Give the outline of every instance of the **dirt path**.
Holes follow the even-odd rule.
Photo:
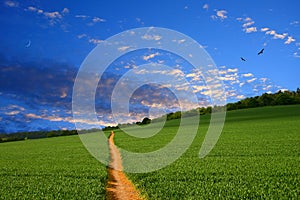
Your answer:
[[[142,200],[139,193],[134,186],[128,179],[122,171],[122,162],[120,153],[114,143],[114,132],[112,131],[109,137],[108,144],[109,142],[110,156],[110,161],[109,166],[107,170],[108,174],[108,183],[106,189],[106,195],[108,200]]]

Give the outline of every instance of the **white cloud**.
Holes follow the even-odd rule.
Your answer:
[[[267,30],[265,34],[269,35],[273,35],[273,39],[284,39],[288,34],[287,33],[279,34],[275,32],[277,31],[273,30],[269,30],[268,32]]]
[[[62,94],[61,92],[60,98],[64,98],[67,97],[67,92],[66,91],[62,91]]]
[[[64,8],[62,12],[64,14],[65,14],[69,13],[69,9],[68,8]]]
[[[5,112],[6,115],[15,115],[20,113],[20,111],[14,110],[16,111]]]
[[[260,80],[264,83],[269,79],[267,78],[260,78]]]
[[[253,20],[249,17],[248,17],[243,20],[247,22],[249,21],[251,21]]]
[[[79,34],[81,35],[77,35],[77,38],[81,39],[82,38],[87,37],[87,34]]]
[[[208,10],[209,6],[208,4],[204,4],[202,8]]]
[[[230,68],[226,71],[231,72],[237,72],[239,70],[236,68],[231,68],[233,69]]]
[[[143,60],[147,61],[148,60],[155,57],[156,56],[160,55],[159,54],[158,52],[151,54],[147,56],[143,56]]]
[[[99,39],[90,38],[92,39],[89,39],[89,42],[94,44],[98,44],[103,41]]]
[[[270,29],[266,27],[264,28],[259,29],[262,31],[260,32],[265,32],[269,30]]]
[[[75,15],[76,18],[80,18],[85,19],[90,17],[86,15],[85,15]]]
[[[179,44],[181,44],[185,42],[186,40],[185,39],[177,40],[175,39],[171,41],[176,42]]]
[[[282,33],[284,34],[276,34],[274,35],[274,39],[283,39],[289,34],[286,33]]]
[[[201,91],[209,89],[206,87],[208,86],[202,85],[194,85],[192,86],[194,90],[193,89],[193,93],[196,93]]]
[[[267,85],[261,89],[265,90],[269,90],[274,86],[272,85]]]
[[[57,18],[61,19],[62,17],[62,15],[57,11],[53,11],[55,12],[44,12],[44,15],[49,18],[53,18],[51,19]]]
[[[247,74],[242,74],[243,77],[253,77],[253,74],[251,73],[245,73]]]
[[[291,21],[290,25],[298,25],[299,23],[300,22],[296,20],[292,22]]]
[[[294,52],[293,55],[295,58],[300,58],[300,54],[299,56],[298,52]]]
[[[236,77],[234,76],[227,76],[223,77],[219,77],[219,80],[226,81],[232,81],[236,80]]]
[[[65,14],[69,13],[69,9],[67,8],[65,8],[61,11],[63,12],[55,11],[51,12],[45,11],[36,7],[32,6],[30,6],[26,8],[25,11],[35,12],[37,14],[45,16],[49,21],[49,24],[52,25],[57,24],[55,23],[61,22],[61,20]],[[65,31],[66,27],[64,24],[61,24],[61,28]]]
[[[119,47],[118,50],[121,51],[125,51],[131,47],[129,46],[121,46],[123,47]]]
[[[9,7],[18,7],[19,5],[19,3],[14,1],[5,1],[4,4]]]
[[[12,104],[11,104],[6,108],[11,109],[17,109],[21,111],[24,111],[26,109],[23,107],[18,105]]]
[[[250,26],[254,24],[256,22],[252,21],[250,21],[245,23],[241,26],[245,28]]]
[[[274,30],[270,30],[268,31],[264,34],[275,35],[276,33],[276,31]]]
[[[106,20],[98,17],[95,17],[91,20],[95,23],[100,22],[105,22]]]
[[[211,15],[211,18],[215,20],[218,19],[219,19],[223,20],[227,18],[227,11],[225,10],[215,10],[216,14],[217,15]]]
[[[35,7],[31,6],[29,6],[26,10],[28,11],[35,12],[39,14],[45,13],[44,12],[44,11]]]
[[[238,18],[237,17],[238,21],[243,21],[244,23],[242,24],[243,30],[244,32],[249,33],[253,32],[257,32],[257,27],[256,27],[252,25],[256,23],[249,17],[245,18]]]
[[[217,12],[217,16],[221,18],[222,19],[226,19],[227,18],[226,13],[227,15],[227,11],[225,10],[220,10],[218,11]]]
[[[244,29],[246,33],[257,32],[257,28],[255,27],[248,27],[250,28],[246,28]]]
[[[149,40],[153,40],[157,41],[161,39],[162,37],[159,35],[152,35],[146,34],[142,36],[142,39]]]
[[[257,80],[257,78],[253,78],[246,81],[249,83],[250,83],[256,80]]]
[[[243,95],[237,95],[236,98],[239,99],[244,99],[246,97]]]
[[[293,37],[289,36],[288,35],[288,39],[283,43],[285,44],[289,44],[296,41]]]

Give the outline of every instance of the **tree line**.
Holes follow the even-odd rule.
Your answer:
[[[286,105],[300,104],[300,88],[296,88],[298,89],[295,91],[281,91],[281,90],[276,93],[273,94],[265,93],[260,96],[250,97],[251,98],[246,98],[235,103],[228,103],[226,106],[227,110],[232,110],[248,108],[260,107],[265,106]]]

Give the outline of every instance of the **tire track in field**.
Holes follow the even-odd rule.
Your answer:
[[[116,146],[115,146],[113,138],[114,138],[114,132],[112,131],[109,137],[108,144],[109,142],[110,157],[110,161],[109,165],[107,169],[108,175],[108,181],[106,189],[106,196],[108,200],[142,200],[139,193],[134,186],[125,175],[122,171],[123,167],[122,166],[122,161],[120,153]]]

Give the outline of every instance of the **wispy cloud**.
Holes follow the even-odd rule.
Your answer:
[[[220,80],[222,80],[224,84],[224,86],[226,90],[226,96],[228,101],[236,101],[240,99],[242,99],[246,97],[259,95],[264,92],[268,91],[275,92],[278,88],[278,86],[274,85],[269,79],[264,77],[260,78],[255,76],[254,74],[249,72],[247,73],[240,73],[238,69],[236,68],[228,68],[225,66],[221,66],[220,68],[219,66],[220,76]]]
[[[75,15],[75,18],[79,18],[84,19],[89,18],[91,16],[83,15]]]
[[[9,7],[19,7],[19,2],[13,1],[5,1],[4,4]]]
[[[53,12],[43,10],[39,8],[33,6],[29,6],[24,10],[26,11],[33,12],[37,14],[41,15],[45,17],[49,20],[49,24],[52,25],[56,24],[56,23],[60,22],[60,20],[64,17],[62,16],[69,13],[69,8],[64,8],[61,12],[59,11],[51,11]]]
[[[77,35],[78,40],[79,39],[83,39],[81,38],[87,37],[87,34],[79,34],[81,35]]]
[[[263,27],[261,28],[254,26],[255,23],[253,19],[249,17],[244,18],[240,17],[236,18],[236,20],[240,22],[243,22],[242,27],[244,32],[247,33],[251,33],[256,32],[259,30],[267,35],[271,36],[273,38],[271,39],[276,39],[285,40],[284,44],[291,44],[292,42],[296,42],[296,39],[288,33],[287,32],[283,33],[279,33],[275,30],[268,27]],[[296,25],[300,22],[295,20],[296,21],[291,22],[290,25]],[[294,53],[294,57],[297,57],[298,53],[296,53],[298,52]],[[264,43],[264,46],[266,46],[266,43]]]
[[[242,99],[247,98],[243,95],[237,95],[236,98],[238,99]]]
[[[4,114],[9,115],[15,115],[20,113],[21,112],[16,110],[14,111],[5,112]]]
[[[245,28],[250,26],[254,24],[256,22],[252,21],[250,21],[245,23],[241,26]]]
[[[289,44],[296,41],[292,36],[288,36],[288,39],[283,43],[285,44]]]
[[[39,9],[35,7],[31,6],[30,6],[26,9],[24,10],[28,11],[35,12],[38,14],[42,14],[45,12],[41,9]]]
[[[269,28],[265,27],[267,28],[263,28],[259,29],[262,31],[260,32],[265,32],[269,30]]]
[[[105,22],[106,20],[98,17],[95,17],[91,20],[95,23],[100,22]]]
[[[153,53],[149,55],[143,56],[143,60],[147,61],[148,60],[153,58],[159,55],[159,53],[157,52],[155,53]]]
[[[225,10],[215,10],[216,14],[215,15],[211,15],[211,18],[214,19],[219,19],[223,20],[229,17],[227,15],[228,12]]]
[[[122,46],[117,49],[120,51],[125,51],[131,47],[129,46]]]
[[[253,77],[253,74],[251,73],[245,73],[247,74],[242,74],[243,77]]]
[[[298,52],[294,52],[293,55],[295,58],[300,58],[300,56]]]
[[[292,21],[290,24],[290,25],[294,25],[295,26],[299,24],[299,21],[295,20],[296,21]]]
[[[230,68],[226,71],[231,72],[237,72],[239,70],[236,68]]]
[[[202,8],[208,10],[209,6],[208,4],[204,4]]]
[[[66,14],[70,12],[68,8],[64,8],[62,11],[63,14]]]
[[[227,15],[227,11],[225,10],[218,10],[217,12],[217,16],[221,18],[222,19],[226,19],[227,17],[226,13]]]
[[[246,81],[249,83],[250,83],[256,80],[257,80],[257,78],[253,78]]]
[[[257,28],[255,27],[248,27],[250,28],[245,28],[244,30],[246,33],[257,32]]]
[[[152,35],[148,34],[146,34],[142,36],[142,39],[149,40],[153,40],[157,41],[161,40],[162,36],[153,34]]]
[[[61,19],[62,17],[62,15],[57,11],[53,11],[55,12],[44,12],[44,15],[49,18],[53,19],[57,18]]]
[[[96,16],[92,16],[81,14],[77,14],[79,15],[75,15],[75,18],[78,18],[83,20],[86,21],[86,25],[91,26],[95,25],[97,23],[102,22],[106,22],[106,19],[101,18]]]
[[[255,23],[252,19],[253,18],[247,17],[245,18],[237,18],[238,21],[243,22],[242,27],[244,32],[248,33],[257,32],[257,27],[253,26]]]
[[[103,41],[103,40],[92,38],[90,40],[89,38],[89,43],[96,44],[98,44]]]
[[[268,30],[270,31],[266,31],[265,34],[268,35],[272,35],[273,37],[273,39],[283,39],[289,34],[287,33],[279,34],[275,32],[277,31],[274,30]]]

